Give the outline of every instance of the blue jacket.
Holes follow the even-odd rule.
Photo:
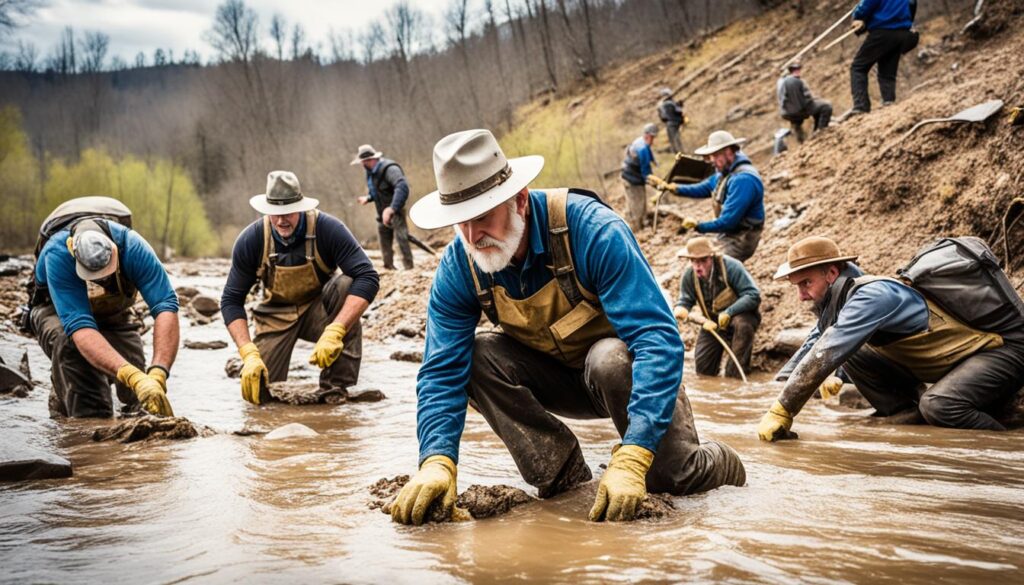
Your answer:
[[[570,193],[567,210],[573,258],[581,286],[597,295],[609,320],[634,357],[632,394],[628,406],[629,424],[622,441],[655,451],[671,420],[682,375],[683,349],[672,313],[637,242],[626,224],[609,208],[591,197]],[[417,429],[421,462],[431,455],[444,455],[457,461],[460,437],[464,427],[468,399],[465,388],[469,380],[476,326],[482,316],[461,238],[457,238],[446,248],[436,272],[428,304],[425,356],[417,378]],[[509,267],[491,275],[494,284],[504,287],[512,298],[522,299],[532,295],[553,279],[548,242],[546,196],[542,191],[531,191],[528,222],[529,246],[522,267]],[[479,271],[484,285],[488,276]]]
[[[71,232],[66,229],[52,235],[41,251],[35,270],[35,282],[37,286],[46,287],[66,333],[69,337],[77,330],[85,328],[99,329],[89,304],[86,283],[76,275],[76,262],[65,243]],[[162,312],[177,312],[179,307],[177,298],[164,268],[150,245],[136,232],[114,222],[108,222],[113,240],[118,249],[121,274],[138,289],[148,306],[153,317]]]
[[[622,178],[631,184],[636,185],[645,185],[647,177],[651,174],[654,157],[650,145],[647,144],[643,135],[632,142],[626,149],[626,154],[621,174]]]
[[[910,29],[913,24],[913,10],[911,6],[916,0],[861,0],[855,9],[853,15],[853,19],[864,21],[868,30],[881,29]]]
[[[765,216],[763,201],[764,189],[760,175],[752,165],[750,160],[743,152],[738,152],[735,161],[725,174],[732,174],[726,187],[726,197],[720,216],[714,220],[699,223],[696,228],[699,233],[719,232],[732,233],[739,231],[744,220],[754,224],[763,224]],[[688,185],[679,185],[676,191],[677,195],[694,198],[710,198],[723,174],[717,172],[699,183]],[[740,164],[744,164],[743,168],[737,169]]]

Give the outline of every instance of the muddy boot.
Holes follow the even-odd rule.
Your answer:
[[[554,481],[549,485],[538,489],[538,497],[544,499],[549,498],[569,490],[592,479],[592,473],[585,461],[578,445],[575,450],[565,464]]]

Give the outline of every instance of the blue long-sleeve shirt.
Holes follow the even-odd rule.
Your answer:
[[[712,233],[716,232],[733,233],[739,231],[742,223],[745,219],[756,224],[763,224],[765,216],[763,201],[764,195],[764,187],[760,176],[745,153],[738,152],[734,161],[724,174],[729,176],[724,203],[719,217],[714,220],[699,223],[695,229],[700,233]],[[697,184],[679,185],[676,190],[676,195],[693,198],[711,198],[718,183],[724,176],[722,172],[717,172]]]
[[[65,244],[71,230],[65,229],[52,235],[41,251],[35,270],[35,282],[37,286],[46,287],[66,333],[69,337],[76,331],[84,328],[99,329],[90,307],[86,283],[76,274],[76,261]],[[124,278],[136,287],[147,304],[153,317],[163,312],[179,312],[178,300],[164,268],[150,245],[136,232],[114,222],[107,222],[110,228],[112,240],[118,249],[120,270]]]
[[[742,263],[732,257],[724,256],[726,282],[737,296],[736,301],[720,312],[733,316],[746,312],[756,311],[761,303],[760,291],[753,279]],[[690,311],[698,301],[696,294],[696,281],[699,279],[704,299],[711,311],[714,296],[722,290],[716,290],[719,280],[717,261],[713,261],[713,271],[707,280],[697,278],[692,266],[687,268],[680,281],[680,296],[676,305]],[[716,287],[711,287],[714,282]]]
[[[910,29],[913,24],[913,12],[910,4],[915,0],[861,0],[855,9],[852,19],[864,21],[868,30],[881,29]]]
[[[929,323],[929,311],[923,296],[912,288],[896,282],[886,280],[873,282],[862,286],[852,293],[838,314],[836,323],[823,332],[809,350],[815,357],[822,356],[820,366],[806,369],[799,364],[788,381],[780,400],[790,413],[796,414],[804,406],[796,397],[809,396],[831,371],[835,371],[878,331],[901,336],[915,334],[927,330]]]
[[[611,209],[590,197],[570,193],[567,206],[567,218],[576,273],[582,286],[596,295],[610,322],[633,356],[633,390],[628,406],[629,425],[622,444],[634,444],[655,451],[671,420],[682,375],[683,348],[669,307],[660,291],[652,271],[629,228]],[[417,431],[420,447],[420,461],[432,455],[445,455],[457,461],[460,437],[463,430],[468,399],[465,388],[469,380],[475,330],[481,314],[462,241],[457,238],[446,249],[437,270],[428,305],[425,356],[417,378]],[[496,286],[501,286],[515,299],[528,298],[553,279],[548,241],[546,193],[531,190],[527,231],[530,243],[521,267],[509,267],[491,275]],[[487,276],[479,272],[482,286],[488,282]]]

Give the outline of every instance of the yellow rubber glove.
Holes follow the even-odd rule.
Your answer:
[[[256,343],[250,342],[238,349],[243,365],[240,377],[242,397],[247,401],[258,406],[261,402],[261,386],[269,385],[269,374],[265,364],[261,358]]]
[[[151,366],[147,369],[146,374],[158,382],[165,393],[167,392],[167,381],[168,375],[166,370],[159,366]]]
[[[699,222],[695,218],[691,217],[685,217],[682,222],[682,227],[686,230],[690,230],[695,228]]]
[[[159,416],[174,416],[171,406],[159,382],[144,373],[133,365],[126,363],[117,371],[117,379],[123,384],[131,388],[142,406],[147,412]]]
[[[645,478],[654,458],[653,452],[637,445],[618,445],[613,451],[613,455],[599,484],[597,495],[589,516],[590,521],[628,521],[634,518],[637,507],[647,496]]]
[[[710,319],[705,319],[701,326],[703,330],[710,332],[714,332],[718,329],[718,325],[714,321]]]
[[[724,330],[728,328],[731,322],[731,315],[727,313],[723,312],[718,315],[718,324],[720,328]]]
[[[435,455],[429,457],[424,461],[419,470],[401,490],[396,499],[391,505],[391,515],[394,522],[405,524],[421,525],[431,504],[440,496],[443,509],[454,510],[457,497],[457,465],[449,458],[442,455]]]
[[[647,184],[655,188],[660,189],[666,184],[664,180],[653,174],[647,175],[646,182]]]
[[[689,311],[685,308],[681,306],[678,306],[673,309],[673,313],[676,320],[682,322],[686,321],[689,315]]]
[[[309,359],[309,363],[317,366],[322,369],[331,366],[341,354],[344,346],[343,339],[347,332],[344,326],[340,323],[332,323],[326,326],[315,346]]]
[[[671,182],[667,182],[662,188],[662,190],[673,193],[677,193],[677,190],[679,186],[677,183]]]
[[[785,435],[791,428],[793,421],[793,416],[783,406],[777,399],[768,411],[763,416],[758,427],[758,435],[761,440],[765,441],[772,442]]]
[[[865,21],[861,20],[853,20],[851,24],[851,28],[859,32],[863,31],[865,29],[866,25]]]
[[[835,375],[830,375],[818,388],[822,400],[828,400],[834,396],[838,396],[843,384],[843,380]]]

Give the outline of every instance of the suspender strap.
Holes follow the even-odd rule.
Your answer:
[[[471,274],[477,298],[482,310],[492,324],[498,325],[498,316],[494,300],[492,288],[490,286],[485,289],[481,287],[474,263],[467,248],[466,254],[469,270]]]
[[[328,275],[332,272],[322,258],[319,253],[316,243],[316,225],[319,214],[319,210],[315,209],[306,212],[306,255],[307,261],[314,262],[316,267],[324,274]]]
[[[547,190],[549,241],[553,264],[552,268],[559,287],[570,303],[574,307],[584,300],[575,276],[575,270],[572,258],[569,231],[567,224],[566,212],[568,189],[563,188]]]
[[[257,270],[257,279],[265,284],[268,276],[267,272],[270,265],[272,255],[276,260],[276,254],[271,254],[272,241],[271,228],[269,216],[263,216],[263,247],[260,264]]]

